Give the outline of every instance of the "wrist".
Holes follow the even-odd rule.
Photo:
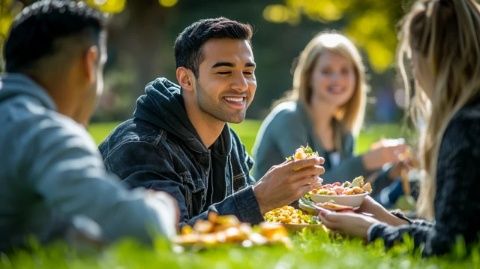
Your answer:
[[[362,155],[362,158],[361,158],[364,168],[369,171],[374,170],[375,170],[375,167],[373,167],[370,156],[367,152],[366,154]]]
[[[388,211],[384,222],[390,225],[394,226],[398,226],[408,224],[410,223],[404,219],[400,218],[399,217],[395,215]]]
[[[260,181],[252,187],[253,191],[259,207],[260,211],[261,214],[263,215],[267,212],[270,210],[266,207],[266,202],[263,197],[262,194],[263,193],[262,188],[262,182]]]

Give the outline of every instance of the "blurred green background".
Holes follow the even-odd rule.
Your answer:
[[[397,124],[375,124],[364,128],[360,134],[356,142],[355,149],[356,153],[362,153],[367,151],[373,142],[377,141],[382,138],[393,137],[410,137],[407,129],[401,127]],[[240,124],[230,124],[231,127],[237,132],[249,153],[251,153],[252,147],[261,122],[260,120],[246,120]],[[114,129],[118,122],[103,122],[101,123],[94,123],[90,125],[88,129],[97,144],[103,141],[110,132]]]
[[[351,37],[358,46],[364,56],[370,85],[369,100],[366,123],[398,123],[402,118],[403,91],[396,81],[394,58],[396,43],[396,25],[413,0],[397,0],[393,1],[373,0],[220,0],[86,0],[88,4],[112,14],[109,25],[109,58],[105,72],[106,88],[93,119],[94,122],[120,121],[130,116],[134,108],[135,100],[143,91],[144,85],[158,76],[166,76],[175,82],[175,69],[173,47],[176,36],[185,27],[200,18],[224,16],[252,24],[254,28],[253,48],[257,64],[257,75],[258,87],[255,99],[247,114],[250,119],[263,119],[270,109],[272,102],[281,97],[290,88],[292,63],[309,40],[320,31],[331,30],[341,31]],[[34,2],[33,0],[0,0],[0,47],[6,37],[13,18],[24,6]]]

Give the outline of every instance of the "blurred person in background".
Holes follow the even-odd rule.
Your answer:
[[[360,212],[364,212],[374,215],[370,218],[363,214],[349,213],[334,213],[323,210],[320,215],[323,224],[334,230],[366,239],[370,242],[380,239],[389,247],[402,240],[407,235],[412,237],[414,245],[420,249],[424,255],[443,254],[449,252],[456,243],[461,242],[469,246],[480,239],[480,220],[478,216],[480,212],[480,170],[478,166],[480,160],[480,6],[472,0],[424,0],[415,2],[410,11],[404,18],[398,57],[400,69],[403,76],[408,96],[414,96],[410,104],[413,120],[418,120],[419,126],[423,126],[419,143],[421,166],[426,174],[422,181],[418,205],[418,214],[431,221],[409,219],[400,214],[392,214],[367,197],[360,208]],[[409,73],[413,73],[416,84],[414,92],[409,87]],[[405,62],[408,58],[412,62],[413,72],[406,72]]]
[[[221,17],[196,21],[181,32],[175,41],[176,75],[179,86],[165,78],[158,78],[146,85],[144,95],[139,97],[133,117],[118,126],[99,147],[107,167],[132,187],[142,186],[149,189],[166,191],[176,198],[180,208],[180,225],[193,225],[197,219],[206,219],[211,211],[222,215],[233,214],[243,222],[258,223],[263,221],[263,214],[275,208],[289,204],[320,184],[318,176],[324,172],[323,159],[318,157],[284,163],[273,168],[257,182],[248,174],[253,162],[239,138],[227,123],[239,123],[244,120],[247,108],[253,100],[257,85],[255,74],[256,65],[251,45],[252,29],[249,25]]]
[[[254,177],[260,178],[271,166],[282,162],[301,145],[307,145],[325,158],[325,173],[322,177],[325,183],[350,180],[362,175],[373,180],[373,196],[387,206],[392,206],[402,193],[402,185],[398,179],[402,156],[408,148],[403,142],[390,143],[394,140],[378,141],[371,150],[361,155],[354,156],[355,139],[363,122],[367,92],[367,86],[365,80],[365,69],[359,52],[352,42],[342,34],[334,32],[323,32],[314,37],[306,46],[302,52],[294,72],[293,89],[287,97],[277,102],[274,108],[262,123],[253,148],[253,154],[256,161],[253,171]],[[383,169],[384,165],[389,165],[390,169]]]
[[[130,191],[113,175],[107,172],[95,144],[85,129],[95,106],[95,101],[103,87],[103,67],[107,58],[106,43],[105,17],[82,2],[47,0],[36,2],[22,10],[14,21],[4,47],[4,56],[7,72],[0,77],[0,161],[0,252],[27,246],[31,236],[43,243],[58,239],[73,239],[70,235],[101,244],[115,241],[121,238],[133,238],[150,244],[156,235],[171,237],[176,232],[177,216],[175,201],[164,193],[148,193],[140,190]]]

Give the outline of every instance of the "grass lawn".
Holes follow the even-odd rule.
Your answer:
[[[54,244],[47,246],[33,244],[33,251],[17,251],[8,255],[0,253],[0,269],[7,268],[125,268],[235,268],[243,269],[254,268],[276,268],[280,269],[299,268],[438,268],[480,268],[480,247],[474,248],[471,254],[466,254],[465,249],[460,243],[451,255],[438,258],[422,259],[417,251],[413,251],[411,239],[406,238],[406,242],[386,251],[380,242],[368,245],[357,239],[338,238],[332,239],[325,231],[305,231],[291,236],[293,243],[293,249],[288,249],[277,246],[269,246],[246,248],[235,246],[226,246],[200,251],[188,251],[181,253],[175,252],[170,244],[159,238],[152,249],[132,242],[125,241],[103,249],[94,249],[84,246],[73,248],[67,247],[62,244]],[[357,145],[357,151],[361,152],[367,149],[372,142],[382,137],[394,137],[399,136],[400,130],[397,126],[389,125],[376,125],[365,129],[360,136]],[[241,124],[233,126],[238,132],[248,149],[250,150],[260,123],[259,121],[247,121]],[[90,131],[98,143],[113,129],[116,123],[92,124]]]
[[[392,124],[384,124],[382,125],[373,125],[363,129],[358,138],[356,145],[356,152],[363,152],[367,150],[371,144],[381,138],[392,138],[401,137],[404,133],[398,125]],[[240,124],[229,124],[235,130],[250,153],[258,130],[262,121],[256,120],[246,120]],[[97,144],[101,142],[115,127],[119,123],[115,122],[108,122],[106,123],[94,123],[90,125],[89,130]]]
[[[480,253],[477,248],[471,255],[465,255],[464,248],[459,247],[455,253],[445,257],[422,259],[417,251],[412,251],[411,242],[399,245],[386,252],[381,243],[366,245],[361,240],[341,239],[333,240],[323,232],[302,231],[298,234],[292,236],[293,248],[289,249],[278,246],[267,246],[247,248],[236,246],[225,246],[199,251],[189,251],[178,253],[164,240],[159,239],[153,248],[150,248],[126,241],[103,249],[69,248],[64,245],[36,246],[33,251],[19,251],[8,256],[0,254],[0,268],[44,268],[48,269],[69,268],[140,268],[145,269],[152,268],[236,268],[240,269],[257,268],[276,268],[280,269],[299,268],[378,268],[382,269],[391,268],[446,268],[473,269],[480,268]]]

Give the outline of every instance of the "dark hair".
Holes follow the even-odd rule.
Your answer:
[[[176,39],[174,47],[175,51],[176,66],[177,68],[182,66],[191,69],[196,76],[198,76],[198,67],[202,59],[201,48],[209,39],[218,38],[225,38],[251,41],[252,35],[252,29],[251,25],[242,23],[222,17],[214,18],[200,20],[190,25],[181,32]]]
[[[21,13],[15,18],[11,30],[4,47],[4,57],[6,64],[5,68],[7,72],[17,72],[30,68],[40,59],[46,56],[51,55],[61,49],[56,46],[56,41],[62,38],[77,35],[87,38],[96,44],[99,42],[100,34],[105,28],[106,17],[102,13],[87,6],[85,3],[66,0],[41,0],[23,9]]]

